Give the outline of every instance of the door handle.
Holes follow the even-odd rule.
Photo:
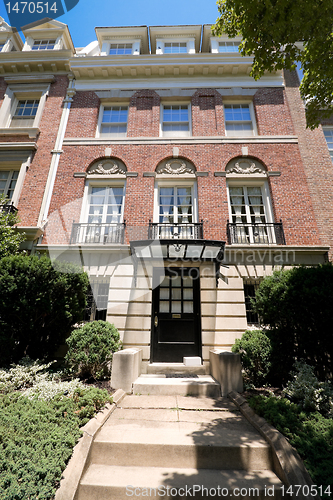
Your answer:
[[[158,317],[159,316],[155,315],[154,322],[154,326],[157,327],[158,325]]]

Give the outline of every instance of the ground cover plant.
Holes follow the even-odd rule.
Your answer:
[[[280,431],[289,441],[292,446],[296,448],[304,463],[315,485],[322,485],[323,494],[323,498],[331,498],[333,491],[328,495],[328,487],[332,488],[333,480],[333,419],[321,415],[318,411],[312,412],[306,412],[298,405],[285,398],[278,398],[275,396],[258,396],[250,398],[249,404],[257,414],[263,417]]]
[[[80,427],[86,423],[98,411],[111,401],[109,393],[105,390],[86,386],[77,379],[71,380],[62,380],[62,374],[49,372],[50,364],[41,364],[25,358],[21,363],[4,370],[0,370],[0,482],[1,500],[52,500],[59,484],[62,473],[72,453],[74,446],[81,435]]]

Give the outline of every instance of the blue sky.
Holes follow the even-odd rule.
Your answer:
[[[68,25],[72,36],[73,41],[75,46],[80,47],[84,46],[96,39],[94,30],[95,26],[167,25],[200,24],[213,24],[218,16],[217,6],[214,0],[168,0],[165,2],[159,2],[155,0],[80,0],[77,6],[69,12],[57,19]],[[4,3],[0,0],[0,14],[8,23],[8,18],[3,10]]]

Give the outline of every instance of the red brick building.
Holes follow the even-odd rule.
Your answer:
[[[207,366],[211,348],[228,349],[256,319],[249,305],[249,298],[262,278],[277,268],[301,264],[316,264],[326,261],[332,249],[333,205],[333,169],[328,147],[333,151],[333,129],[328,122],[314,132],[305,129],[304,106],[299,96],[297,74],[269,73],[256,82],[249,75],[252,60],[237,53],[239,40],[211,37],[210,26],[181,26],[96,28],[97,39],[84,48],[74,48],[67,25],[52,20],[47,24],[24,31],[25,43],[3,21],[0,42],[0,192],[7,194],[18,209],[22,227],[29,236],[25,246],[34,252],[48,252],[51,257],[82,263],[90,276],[95,305],[91,316],[112,321],[121,333],[124,345],[143,348],[144,367],[153,361],[181,363],[183,356],[199,356]]]

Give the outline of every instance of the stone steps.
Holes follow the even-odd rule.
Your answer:
[[[192,489],[192,498],[218,498],[218,487],[223,496],[236,496],[235,493],[242,492],[241,499],[265,498],[265,489],[270,488],[270,492],[274,491],[274,498],[281,498],[280,482],[274,473],[270,471],[254,471],[250,472],[183,468],[144,467],[122,466],[124,467],[92,464],[81,482],[79,492],[79,500],[127,500],[131,497],[136,498],[158,498],[169,497],[179,499],[184,497],[185,488]],[[166,494],[158,496],[158,491]],[[197,489],[193,496],[193,487]],[[203,488],[208,489],[209,496]]]
[[[272,470],[271,448],[241,414],[235,405],[226,398],[213,399],[178,395],[146,396],[131,395],[124,398],[95,437],[91,448],[88,465],[81,480],[74,500],[127,500],[131,495],[135,498],[151,497],[158,498],[162,496],[183,499],[187,487],[193,498],[213,498],[218,496],[218,488],[220,488],[220,496],[239,496],[247,498],[281,497],[281,483]],[[265,489],[270,488],[269,496]],[[197,489],[193,495],[193,486]]]
[[[212,376],[194,373],[191,371],[190,373],[148,374],[141,375],[133,384],[133,394],[156,395],[181,395],[185,396],[190,395],[196,396],[217,397],[221,396],[220,385]]]

